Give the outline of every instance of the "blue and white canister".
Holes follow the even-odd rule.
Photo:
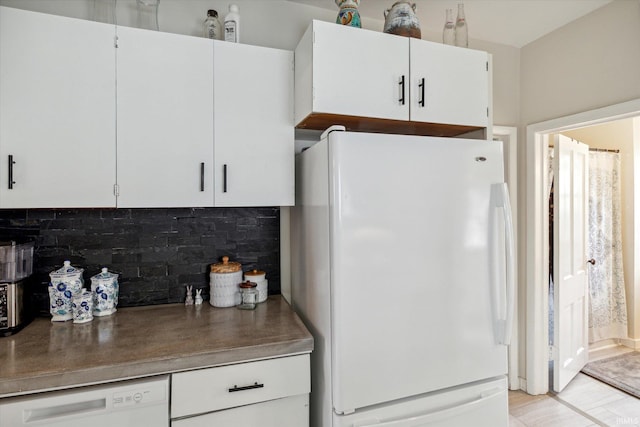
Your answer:
[[[70,261],[64,261],[63,267],[50,273],[50,282],[48,287],[50,300],[50,312],[52,316],[52,321],[66,321],[73,319],[72,304],[72,300],[75,295],[81,292],[84,284],[83,275],[83,269],[71,266]]]
[[[81,292],[75,295],[72,300],[73,318],[73,323],[85,323],[93,320],[93,315],[92,311],[93,307],[93,297],[91,292],[84,288],[82,288]]]
[[[118,274],[110,273],[107,268],[102,268],[101,272],[91,278],[91,288],[93,296],[93,316],[107,316],[117,312],[118,297],[119,291]]]

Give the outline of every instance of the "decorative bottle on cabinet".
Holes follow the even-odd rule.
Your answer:
[[[239,43],[240,41],[240,24],[239,9],[237,5],[231,4],[229,7],[229,12],[225,18],[224,23],[225,41]]]
[[[468,47],[468,28],[465,17],[464,7],[464,3],[458,3],[458,12],[456,21],[455,32],[455,45],[462,47]]]
[[[344,25],[356,27],[361,29],[361,21],[359,13],[357,8],[358,8],[360,0],[335,0],[336,4],[340,9],[338,15],[336,19],[336,23]]]
[[[222,40],[222,26],[218,18],[217,10],[210,9],[207,13],[207,17],[204,23],[204,37],[212,39]]]
[[[452,9],[446,9],[446,20],[445,25],[443,31],[443,43],[447,45],[455,45],[455,24],[453,18],[453,13]]]

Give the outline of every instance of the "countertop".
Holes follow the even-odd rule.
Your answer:
[[[36,392],[163,374],[291,354],[310,353],[313,349],[313,338],[286,301],[280,296],[272,296],[264,303],[259,304],[255,310],[239,310],[235,308],[214,308],[206,302],[200,306],[187,306],[176,304],[121,308],[112,316],[98,317],[84,325],[70,322],[52,322],[47,318],[37,318],[17,334],[0,339],[0,398]]]

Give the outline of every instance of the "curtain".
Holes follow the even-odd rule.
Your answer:
[[[627,318],[622,257],[620,157],[619,153],[594,151],[589,154],[589,258],[596,261],[595,265],[588,264],[589,290],[590,294],[589,305],[589,342],[607,339],[627,337]]]

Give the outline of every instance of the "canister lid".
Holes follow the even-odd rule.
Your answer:
[[[91,277],[92,282],[95,281],[103,282],[107,282],[109,283],[114,281],[118,279],[118,274],[113,273],[109,272],[107,268],[104,266],[101,270],[101,272]]]
[[[216,273],[231,273],[241,271],[241,264],[237,262],[230,262],[228,256],[222,256],[222,263],[216,263],[211,265],[211,272]]]
[[[255,269],[254,269],[244,273],[245,276],[259,276],[267,274],[263,271]]]
[[[50,273],[50,277],[53,279],[60,279],[75,278],[82,275],[84,269],[78,269],[70,265],[70,261],[64,260],[63,267]]]
[[[239,284],[239,287],[244,289],[249,288],[253,288],[257,287],[257,284],[248,280],[245,282],[243,282]]]

